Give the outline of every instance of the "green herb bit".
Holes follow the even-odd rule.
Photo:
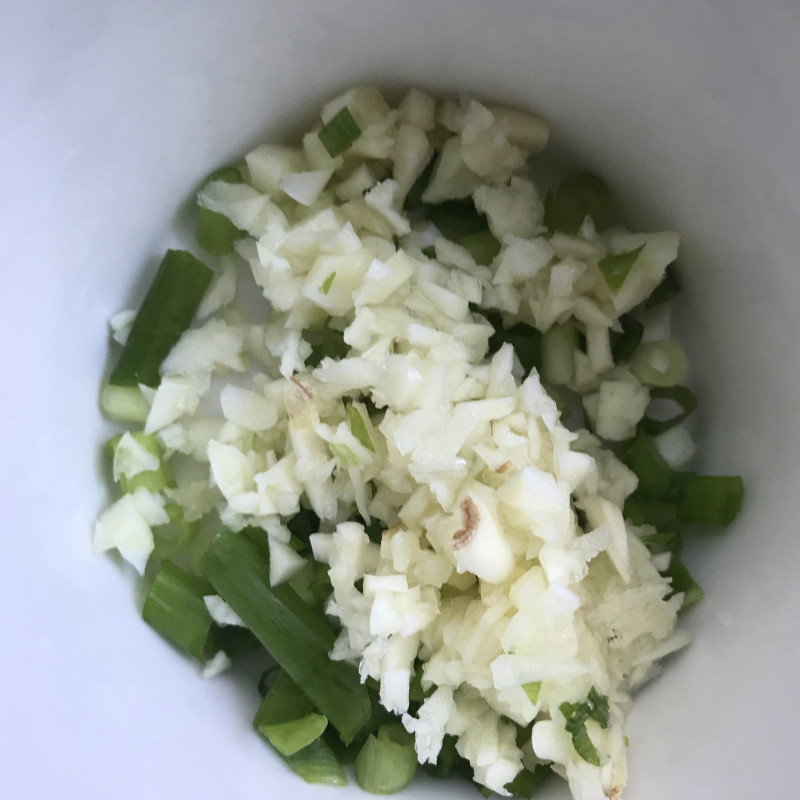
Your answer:
[[[159,370],[162,362],[190,324],[213,274],[209,268],[188,252],[170,249],[165,256],[133,323],[130,333],[109,380],[110,384],[116,386],[136,386],[140,384],[155,387],[161,382]]]
[[[349,446],[338,443],[329,443],[329,447],[332,453],[339,461],[342,467],[347,470],[361,466],[361,461],[359,458]]]
[[[608,698],[600,694],[594,686],[588,692],[586,704],[588,712],[588,716],[600,724],[603,729],[608,728],[609,722],[609,711]]]
[[[666,419],[660,420],[645,416],[639,425],[639,429],[645,433],[654,436],[664,432],[679,424],[695,410],[698,404],[697,397],[688,387],[681,385],[666,387],[654,387],[650,389],[651,400],[664,399],[673,401],[679,405],[681,411]]]
[[[202,571],[220,595],[234,610],[272,656],[316,707],[339,732],[345,744],[349,743],[369,719],[372,709],[367,689],[361,683],[356,669],[351,663],[329,660],[328,655],[334,644],[336,633],[327,618],[303,601],[293,589],[286,584],[274,587],[269,584],[269,553],[264,532],[259,529],[247,529],[237,533],[223,529],[211,543],[202,560]]]
[[[215,593],[208,581],[185,571],[170,561],[163,561],[145,601],[142,614],[145,622],[186,652],[202,662],[206,660],[208,639],[213,622],[203,600],[203,596]]]
[[[366,424],[358,409],[354,406],[350,404],[349,411],[349,418],[351,431],[355,437],[364,447],[375,453],[375,448],[370,437]]]
[[[573,745],[579,756],[586,762],[596,766],[601,766],[601,761],[598,753],[589,735],[585,722],[575,723],[568,721],[566,726],[567,730],[572,736]]]
[[[678,519],[684,522],[710,524],[726,527],[734,521],[741,509],[744,491],[742,478],[738,476],[711,476],[697,475],[689,478],[683,487],[677,509]]]
[[[529,682],[522,685],[522,687],[526,695],[532,704],[537,705],[542,686],[542,681],[536,681],[534,682]]]
[[[370,734],[355,761],[355,777],[362,789],[374,794],[393,794],[408,786],[416,775],[418,763],[412,739],[399,724],[382,725],[376,735]]]
[[[669,488],[674,474],[660,453],[652,437],[639,431],[622,457],[622,461],[636,474],[639,480],[638,490],[639,494],[648,500],[658,500],[662,498]]]
[[[683,593],[683,598],[681,606],[681,610],[685,610],[698,604],[704,598],[704,593],[701,587],[695,581],[682,561],[674,554],[669,566],[662,574],[666,577],[671,579],[672,593]]]
[[[510,782],[504,788],[516,797],[529,798],[533,797],[543,784],[553,773],[547,765],[539,764],[532,770],[525,768]]]
[[[320,292],[324,295],[328,294],[332,286],[336,276],[336,272],[332,271],[326,278],[320,286]]]
[[[326,124],[322,128],[318,135],[320,140],[330,156],[334,158],[340,155],[350,148],[360,136],[362,132],[348,108],[344,107]]]
[[[598,692],[594,686],[589,691],[586,701],[582,703],[563,703],[558,707],[566,719],[565,727],[572,737],[574,747],[580,756],[587,762],[597,766],[602,765],[599,756],[586,727],[586,721],[591,718],[602,727],[607,729],[609,722],[608,698]]]
[[[645,246],[644,244],[633,250],[621,253],[613,254],[609,254],[599,261],[598,266],[610,290],[615,293],[621,288],[635,263]]]

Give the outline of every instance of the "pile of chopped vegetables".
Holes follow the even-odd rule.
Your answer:
[[[392,107],[377,89],[358,87],[329,102],[299,146],[262,145],[238,164],[211,174],[198,193],[197,240],[215,271],[186,251],[168,251],[138,312],[125,311],[112,318],[113,337],[123,346],[101,396],[105,414],[130,426],[107,445],[121,497],[100,515],[93,540],[96,551],[115,549],[150,581],[143,619],[214,674],[243,653],[263,647],[278,665],[264,676],[255,726],[293,771],[309,782],[345,784],[344,762],[354,761],[355,778],[367,792],[390,793],[406,787],[421,765],[430,775],[464,775],[486,793],[531,796],[548,774],[560,774],[580,800],[619,798],[626,781],[625,717],[633,691],[655,673],[659,660],[688,643],[677,616],[703,596],[679,557],[687,524],[729,525],[742,503],[739,477],[701,476],[687,470],[695,449],[684,420],[696,406],[683,349],[669,334],[669,298],[676,290],[677,233],[633,233],[619,224],[606,183],[588,171],[572,175],[544,195],[530,178],[530,159],[548,142],[549,126],[534,114],[474,100],[438,101],[414,88]]]

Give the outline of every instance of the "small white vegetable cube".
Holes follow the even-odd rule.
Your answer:
[[[331,314],[340,315],[347,313],[354,306],[354,294],[361,286],[372,258],[367,249],[357,253],[345,255],[320,255],[314,262],[305,279],[303,293],[311,301]]]
[[[369,86],[362,86],[353,88],[331,100],[322,108],[321,117],[323,123],[327,123],[345,107],[349,110],[362,132],[371,125],[381,122],[390,112],[390,108],[379,89]]]
[[[192,414],[197,408],[199,404],[199,396],[194,386],[188,380],[178,377],[174,378],[164,377],[160,383],[153,400],[145,426],[145,433],[153,433],[168,425],[183,416]]]
[[[277,191],[281,181],[286,175],[303,171],[306,166],[305,159],[302,152],[296,148],[274,144],[266,144],[258,147],[246,155],[245,160],[248,169],[250,182],[256,189],[267,194],[271,194]]]
[[[676,232],[644,233],[630,233],[619,230],[612,230],[607,235],[610,251],[616,254],[630,252],[644,244],[644,248],[637,258],[619,290],[612,294],[614,306],[619,315],[628,311],[649,296],[662,279],[667,266],[677,259],[679,236]]]
[[[432,131],[435,126],[436,103],[433,97],[413,87],[405,95],[398,108],[399,118],[402,122],[416,127],[426,132]]]
[[[599,437],[613,441],[623,441],[632,437],[635,433],[635,428],[641,420],[649,403],[649,391],[637,382],[621,380],[602,381],[597,394],[597,407],[595,423],[595,431]]]
[[[445,142],[436,160],[431,178],[422,196],[423,202],[434,204],[450,199],[455,199],[469,196],[477,186],[480,180],[478,176],[467,167],[462,158],[460,137],[452,137]]]
[[[114,548],[130,563],[134,566],[139,573],[143,574],[148,558],[154,547],[152,530],[139,510],[133,496],[127,493],[100,515],[95,526],[93,545],[94,552],[99,553]]]
[[[222,411],[226,419],[230,420],[244,428],[254,431],[266,431],[276,424],[278,417],[278,408],[263,395],[228,383],[223,389],[220,396]]]
[[[427,136],[420,128],[410,125],[402,125],[398,130],[392,155],[393,165],[393,175],[398,187],[397,191],[398,197],[404,198],[424,169],[432,153],[432,149]]]
[[[312,171],[308,171],[286,174],[279,180],[279,188],[287,195],[302,205],[309,206],[314,204],[325,187],[333,174],[333,170],[329,168]]]
[[[115,481],[119,481],[122,474],[127,478],[131,478],[143,472],[155,471],[159,468],[160,462],[158,457],[143,447],[131,433],[126,431],[121,437],[114,450],[113,463],[113,475]]]
[[[305,559],[301,556],[290,546],[270,536],[269,544],[270,558],[270,574],[269,578],[271,587],[277,586],[289,580],[298,574],[306,564]]]
[[[549,137],[549,124],[543,119],[535,114],[506,106],[494,104],[487,105],[510,142],[524,148],[532,153],[540,152],[547,144]]]

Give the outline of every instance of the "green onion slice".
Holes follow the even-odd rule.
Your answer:
[[[233,252],[234,241],[247,233],[239,229],[226,217],[222,214],[203,207],[199,207],[196,228],[196,237],[199,245],[207,252],[213,255],[221,256]],[[232,166],[228,166],[215,171],[204,181],[203,186],[215,181],[223,181],[227,183],[242,183],[243,179],[238,169]]]
[[[206,645],[213,622],[203,600],[203,596],[215,593],[210,584],[203,578],[188,573],[170,561],[163,561],[145,601],[142,614],[145,622],[186,652],[202,662],[206,661]]]
[[[329,723],[325,717],[316,713],[311,713],[301,718],[280,723],[262,724],[259,729],[270,742],[282,755],[289,756],[304,748],[320,737]]]
[[[348,150],[361,134],[361,130],[348,108],[344,107],[326,124],[322,128],[318,135],[320,140],[330,156],[334,158]]]
[[[648,500],[659,500],[664,496],[671,484],[673,473],[669,466],[660,454],[653,438],[639,431],[621,459],[639,478],[638,493]]]
[[[536,681],[534,682],[529,682],[522,685],[522,687],[531,703],[535,705],[538,701],[542,686],[542,681]]]
[[[334,271],[329,274],[323,282],[320,287],[320,292],[324,295],[328,294],[336,276],[336,272]]]
[[[293,754],[284,758],[285,763],[300,777],[309,784],[323,784],[335,786],[343,786],[347,784],[347,779],[343,768],[329,744],[324,739],[318,738],[309,745]]]
[[[643,343],[639,346],[630,358],[630,370],[642,383],[658,387],[671,387],[682,383],[686,378],[689,366],[688,359],[681,345],[673,339],[665,339]]]
[[[606,256],[598,262],[598,266],[610,290],[615,293],[621,288],[636,261],[643,250],[645,246],[644,244],[633,250],[615,254],[610,254]]]
[[[349,418],[351,431],[361,444],[370,451],[375,452],[375,448],[373,444],[365,422],[358,409],[351,405],[349,406]]]
[[[703,599],[704,593],[702,589],[695,581],[682,561],[674,554],[668,568],[662,574],[666,577],[671,578],[671,582],[673,593],[683,593],[683,598],[681,606],[681,610],[685,610],[696,605]]]
[[[726,527],[732,523],[741,509],[744,491],[742,478],[738,476],[721,476],[698,475],[688,478],[682,489],[678,502],[677,512],[679,520],[685,522],[709,524]]]
[[[338,443],[329,443],[329,447],[332,453],[339,461],[344,469],[348,470],[360,466],[362,462],[359,458],[349,446]]]
[[[123,422],[138,423],[144,423],[148,416],[150,408],[149,404],[138,386],[117,386],[109,384],[103,388],[100,401],[101,409],[105,416],[110,419]]]
[[[413,740],[399,725],[382,725],[378,731],[378,735],[370,734],[356,758],[355,765],[355,777],[362,789],[374,794],[393,794],[408,786],[416,775],[418,763]],[[400,735],[401,730],[405,737]]]
[[[655,419],[650,417],[644,417],[639,426],[644,433],[655,436],[668,430],[679,424],[685,419],[696,409],[698,402],[696,396],[688,387],[681,385],[666,387],[653,387],[650,391],[651,400],[660,399],[673,401],[681,407],[680,412],[664,420]]]

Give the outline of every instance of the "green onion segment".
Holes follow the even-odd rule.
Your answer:
[[[646,245],[642,245],[633,250],[620,253],[607,255],[598,262],[598,266],[609,288],[613,292],[617,292],[622,286],[635,263]]]
[[[141,384],[152,387],[158,386],[160,380],[159,369],[163,360],[190,324],[213,274],[209,268],[188,252],[170,249],[165,256],[132,325],[129,335],[109,380],[110,385],[132,387]]]
[[[202,571],[220,595],[241,618],[273,657],[304,692],[317,708],[339,732],[344,743],[348,744],[370,717],[371,707],[367,690],[360,682],[357,670],[349,663],[329,660],[328,656],[337,635],[324,615],[316,613],[286,584],[271,588],[269,581],[269,557],[264,532],[254,528],[237,533],[224,529],[212,542],[201,563]]]

